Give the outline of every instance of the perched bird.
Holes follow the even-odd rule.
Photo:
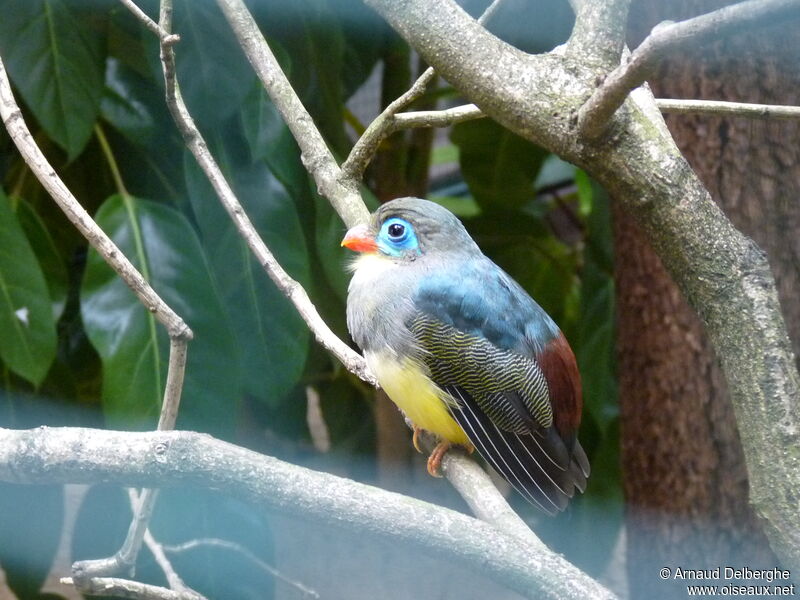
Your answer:
[[[360,253],[354,262],[347,303],[347,327],[383,389],[414,427],[414,447],[420,429],[434,434],[440,441],[428,460],[428,472],[437,475],[441,459],[451,443],[474,449],[529,501],[551,515],[563,510],[576,489],[583,493],[589,473],[588,460],[576,437],[581,415],[581,383],[574,355],[558,326],[521,287],[480,251],[460,221],[448,210],[430,201],[403,197],[380,206],[369,222],[349,229],[341,245]]]

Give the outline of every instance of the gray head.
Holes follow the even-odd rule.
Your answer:
[[[393,258],[412,260],[431,254],[437,254],[441,252],[480,252],[461,222],[447,209],[431,201],[410,197],[393,200],[383,205],[371,215],[370,224],[354,227],[348,232],[342,244],[350,249],[362,252],[377,252]]]

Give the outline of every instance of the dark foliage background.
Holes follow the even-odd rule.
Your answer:
[[[0,51],[37,142],[87,210],[194,331],[178,427],[199,430],[295,462],[369,482],[379,480],[372,393],[315,345],[302,321],[253,260],[181,140],[166,109],[156,40],[121,5],[110,0],[0,0]],[[580,437],[592,460],[593,474],[587,493],[559,518],[545,520],[516,496],[510,499],[550,545],[596,576],[605,571],[621,522],[616,391],[613,360],[614,316],[609,210],[603,193],[579,171],[487,120],[458,125],[448,136],[430,137],[421,181],[430,182],[428,195],[458,213],[485,252],[516,278],[559,323],[576,350],[584,383],[586,408]],[[69,224],[26,167],[3,130],[0,134],[0,425],[17,428],[46,424],[138,429],[155,427],[166,371],[168,340],[153,318]],[[253,74],[216,5],[211,0],[175,0],[174,30],[182,37],[176,51],[181,92],[206,139],[262,236],[288,272],[302,283],[333,330],[345,338],[346,256],[339,243],[345,228],[304,171],[294,141]],[[363,124],[346,103],[374,71],[401,57],[409,73],[417,67],[416,60],[379,18],[354,0],[264,0],[250,5],[294,86],[337,156],[344,157]],[[211,537],[235,541],[265,562],[313,579],[328,597],[352,597],[352,586],[407,597],[379,563],[385,552],[341,552],[338,575],[332,575],[323,554],[348,536],[258,513],[219,494],[175,489],[162,495],[151,531],[167,545]],[[51,566],[64,523],[63,489],[0,485],[0,560],[9,585],[20,598],[35,598]],[[257,598],[292,593],[251,560],[221,548],[205,547],[173,557],[186,582],[212,597]],[[130,510],[124,491],[97,487],[81,503],[72,548],[73,559],[97,557],[113,552],[122,540]],[[490,28],[525,51],[547,50],[565,39],[571,25],[567,3],[507,1]],[[415,495],[467,510],[444,482],[427,477],[418,462],[405,474]],[[332,445],[325,453],[314,447],[308,425],[308,391],[317,396]],[[423,597],[456,597],[457,584],[422,576]],[[444,81],[419,104],[440,107],[458,100]],[[407,171],[402,156],[381,165],[384,181]],[[460,177],[431,177],[428,168],[457,161]],[[147,554],[138,577],[164,584]],[[363,193],[373,207],[377,201],[367,189],[379,175],[372,170]],[[139,3],[152,17],[157,15],[156,1]],[[411,133],[387,141],[385,153]]]

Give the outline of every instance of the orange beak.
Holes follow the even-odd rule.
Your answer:
[[[341,246],[357,252],[375,252],[378,247],[366,224],[360,224],[350,229],[346,234],[341,243]]]

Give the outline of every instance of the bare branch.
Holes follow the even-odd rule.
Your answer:
[[[538,551],[549,551],[547,547],[511,507],[487,474],[475,461],[470,459],[463,454],[451,451],[444,456],[441,466],[443,474],[467,503],[474,515],[479,519],[491,524],[499,530],[509,535],[521,538]]]
[[[87,213],[57,175],[34,141],[13,98],[4,65],[0,60],[0,113],[11,136],[32,171],[78,230],[134,292],[147,309],[152,313],[167,330],[170,338],[170,357],[159,428],[173,428],[178,410],[185,371],[188,340],[192,339],[192,332],[182,319],[159,297],[146,280]],[[141,512],[132,521],[128,537],[119,552],[111,557],[94,561],[84,561],[74,565],[75,578],[82,590],[88,593],[92,584],[87,583],[97,575],[107,575],[129,570],[134,564],[140,548],[143,534],[157,494],[149,490],[144,495]],[[165,43],[171,43],[166,36]]]
[[[394,122],[392,127],[392,131],[408,128],[425,127],[443,127],[471,120],[482,118],[485,116],[481,110],[473,104],[468,104],[447,109],[435,111],[417,111],[401,113],[394,116]]]
[[[132,290],[143,304],[167,330],[171,338],[192,339],[192,333],[187,324],[162,300],[145,279],[112,241],[93,220],[62,181],[35,142],[24,120],[21,112],[13,96],[10,84],[4,64],[0,59],[0,115],[9,134],[29,168],[72,223],[89,243]]]
[[[187,360],[187,341],[180,339],[171,339],[167,377],[162,405],[157,430],[170,430],[174,428],[176,421],[183,387],[185,371]]]
[[[581,108],[578,115],[579,128],[583,135],[593,138],[600,135],[613,115],[626,99],[630,91],[641,85],[664,56],[691,43],[700,44],[756,26],[763,26],[779,18],[800,18],[800,2],[796,0],[749,0],[677,23],[665,22],[656,26],[651,33],[630,56],[629,60],[612,71],[601,85]]]
[[[580,54],[584,64],[609,67],[618,64],[624,48],[628,14],[631,0],[604,0],[599,2],[590,0],[572,5],[576,15],[575,25],[567,44],[567,52],[574,54]]]
[[[78,590],[88,594],[95,593],[96,581],[100,579],[107,579],[107,576],[133,572],[158,495],[158,490],[147,488],[142,490],[140,499],[133,508],[133,516],[124,541],[119,550],[112,556],[99,559],[92,559],[74,562],[72,566],[72,578]]]
[[[191,432],[122,432],[73,428],[40,428],[32,430],[0,430],[0,480],[14,483],[99,482],[148,487],[191,486],[223,490],[232,496],[304,519],[346,528],[369,535],[379,535],[452,560],[496,580],[528,597],[552,599],[575,598],[613,598],[611,593],[557,554],[543,548],[531,546],[525,540],[502,533],[495,527],[457,512],[328,474],[311,471],[204,435]]]
[[[429,66],[407,91],[389,104],[370,124],[351,150],[350,154],[342,165],[342,171],[345,177],[361,180],[367,166],[377,151],[381,143],[390,135],[399,129],[404,128],[397,125],[396,115],[401,110],[422,96],[436,74],[433,68]],[[493,0],[478,20],[478,24],[486,24],[498,10],[502,0]]]
[[[144,536],[144,542],[152,554],[156,562],[163,572],[167,580],[170,589],[181,594],[190,594],[199,600],[206,600],[204,596],[189,588],[178,575],[165,553],[165,549],[160,543],[158,543],[148,529]]]
[[[301,149],[303,163],[316,182],[320,193],[330,201],[348,228],[368,219],[368,212],[359,194],[357,182],[351,178],[344,176],[316,126],[286,77],[253,18],[241,0],[217,0],[219,5],[250,62]]]
[[[656,99],[656,104],[663,114],[696,114],[763,119],[787,120],[800,118],[800,106],[775,105],[706,100],[684,99]]]
[[[746,103],[722,101],[687,99],[656,99],[655,103],[661,112],[667,114],[702,114],[722,116],[732,116],[745,118],[787,120],[800,118],[800,107],[794,106]],[[459,123],[482,118],[486,116],[475,104],[469,104],[436,111],[414,111],[395,114],[391,132],[401,129],[423,127],[445,127]]]
[[[414,83],[409,90],[388,105],[380,115],[373,120],[351,150],[349,155],[342,165],[342,171],[345,177],[360,180],[369,162],[375,154],[383,140],[393,133],[394,116],[400,110],[421,96],[436,74],[433,68],[429,67]]]
[[[133,15],[143,23],[143,25],[157,36],[162,44],[174,44],[180,41],[180,36],[169,32],[162,29],[160,25],[154,21],[131,0],[119,0]]]
[[[82,593],[89,595],[98,595],[137,600],[206,600],[203,596],[191,591],[178,592],[161,587],[126,579],[106,577],[91,578],[85,587],[79,587]],[[61,583],[68,585],[78,585],[74,578],[66,577],[59,579]]]

